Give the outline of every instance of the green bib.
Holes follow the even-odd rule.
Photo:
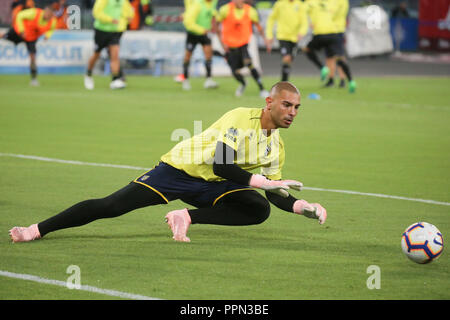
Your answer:
[[[122,12],[122,8],[125,0],[108,0],[106,5],[104,9],[104,13],[109,16],[113,18],[113,19],[120,20]],[[118,31],[118,24],[109,23],[105,23],[98,20],[95,20],[94,24],[94,28],[102,31],[109,32],[114,32]]]
[[[213,13],[216,8],[218,0],[212,0],[211,2],[211,6],[207,6],[205,2],[205,0],[198,0],[201,6],[201,10],[197,18],[196,23],[201,26],[208,30],[212,29],[211,28],[211,23],[213,15]]]

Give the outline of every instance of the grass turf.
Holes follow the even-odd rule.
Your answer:
[[[426,221],[437,225],[445,238],[450,232],[449,206],[322,191],[306,190],[293,195],[326,206],[329,217],[325,225],[319,226],[316,221],[283,212],[272,206],[271,216],[264,224],[244,227],[194,225],[189,229],[190,244],[172,242],[169,230],[163,220],[167,211],[184,207],[178,200],[168,205],[144,208],[115,219],[100,220],[83,227],[54,232],[39,241],[23,244],[10,244],[7,231],[14,225],[28,225],[42,220],[81,200],[107,196],[143,172],[139,170],[81,166],[0,156],[0,258],[0,270],[28,274],[65,281],[69,276],[65,271],[70,264],[80,266],[82,284],[166,299],[450,299],[449,255],[445,250],[439,260],[428,265],[418,265],[407,260],[400,248],[401,233],[413,222]],[[320,89],[317,78],[292,78],[302,93],[302,108],[291,129],[281,131],[286,147],[285,177],[299,180],[309,187],[350,190],[450,202],[450,109],[447,92],[450,82],[448,78],[360,78],[357,93],[351,94],[341,89]],[[109,78],[96,77],[96,89],[91,92],[84,90],[81,76],[42,76],[40,88],[28,87],[28,76],[0,76],[0,153],[33,155],[60,159],[150,167],[177,141],[171,141],[171,133],[179,127],[194,132],[194,121],[201,120],[204,129],[227,111],[236,107],[263,107],[264,103],[250,79],[246,93],[240,100],[234,97],[235,81],[230,78],[219,78],[220,89],[208,91],[202,88],[202,79],[192,79],[193,91],[185,92],[169,78],[129,77],[127,89],[113,92],[108,87]],[[24,281],[0,277],[0,299],[103,299],[112,297]],[[369,290],[366,285],[369,265],[378,265],[381,271],[381,289]],[[311,100],[306,97],[312,92],[321,94],[321,100]],[[265,77],[266,87],[275,82],[277,78]]]

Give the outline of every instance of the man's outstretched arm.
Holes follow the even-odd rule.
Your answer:
[[[292,212],[309,218],[318,219],[320,224],[324,223],[327,217],[327,213],[325,208],[323,208],[320,204],[316,203],[309,203],[304,200],[297,199],[291,195],[286,198],[280,196],[276,194],[266,191],[265,194],[268,200],[278,208],[288,212]]]
[[[215,175],[227,179],[243,185],[248,185],[252,187],[275,193],[286,198],[289,196],[288,189],[292,188],[296,190],[300,190],[302,186],[301,182],[290,180],[270,180],[259,174],[253,174],[241,168],[234,163],[236,156],[236,151],[226,144],[222,142],[218,142],[216,146],[214,163],[213,164],[213,171]]]
[[[253,174],[241,168],[234,163],[236,156],[236,151],[226,144],[222,142],[218,142],[216,146],[215,157],[213,165],[213,170],[214,174],[228,180],[244,185],[248,185],[265,190],[266,198],[273,204],[284,211],[291,212],[310,218],[318,219],[321,225],[325,222],[327,215],[326,210],[320,204],[316,203],[311,204],[304,200],[297,199],[286,191],[291,187],[298,190],[303,186],[299,182],[290,180],[272,181],[260,175]],[[263,183],[267,183],[266,187]]]
[[[225,179],[244,185],[249,185],[249,182],[253,174],[239,167],[238,165],[234,164],[234,160],[236,156],[236,151],[225,143],[219,141],[216,146],[215,155],[213,166],[213,170],[214,174]]]

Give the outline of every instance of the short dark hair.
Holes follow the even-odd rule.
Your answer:
[[[288,81],[282,81],[275,83],[272,87],[269,94],[272,96],[277,94],[284,90],[292,92],[297,94],[300,95],[300,93],[298,89],[295,85]]]

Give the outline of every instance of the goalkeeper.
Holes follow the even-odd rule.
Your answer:
[[[279,128],[289,128],[297,114],[300,103],[300,94],[297,88],[289,82],[279,82],[272,87],[264,108],[237,108],[228,112],[200,134],[179,143],[163,156],[157,166],[140,176],[123,188],[104,198],[83,201],[42,222],[26,227],[14,227],[9,231],[12,242],[22,242],[38,239],[51,232],[62,229],[84,225],[98,219],[116,217],[136,209],[152,205],[163,204],[178,199],[196,208],[175,210],[168,213],[166,219],[176,241],[190,242],[187,232],[190,224],[208,224],[233,226],[259,224],[265,221],[269,216],[271,203],[283,210],[319,220],[320,225],[326,221],[327,211],[319,204],[297,199],[288,193],[289,189],[300,190],[303,184],[293,180],[282,180],[282,169],[285,158],[284,144],[280,136]],[[261,168],[261,174],[253,174],[248,171],[257,168]],[[254,189],[264,190],[267,199],[259,193]]]

